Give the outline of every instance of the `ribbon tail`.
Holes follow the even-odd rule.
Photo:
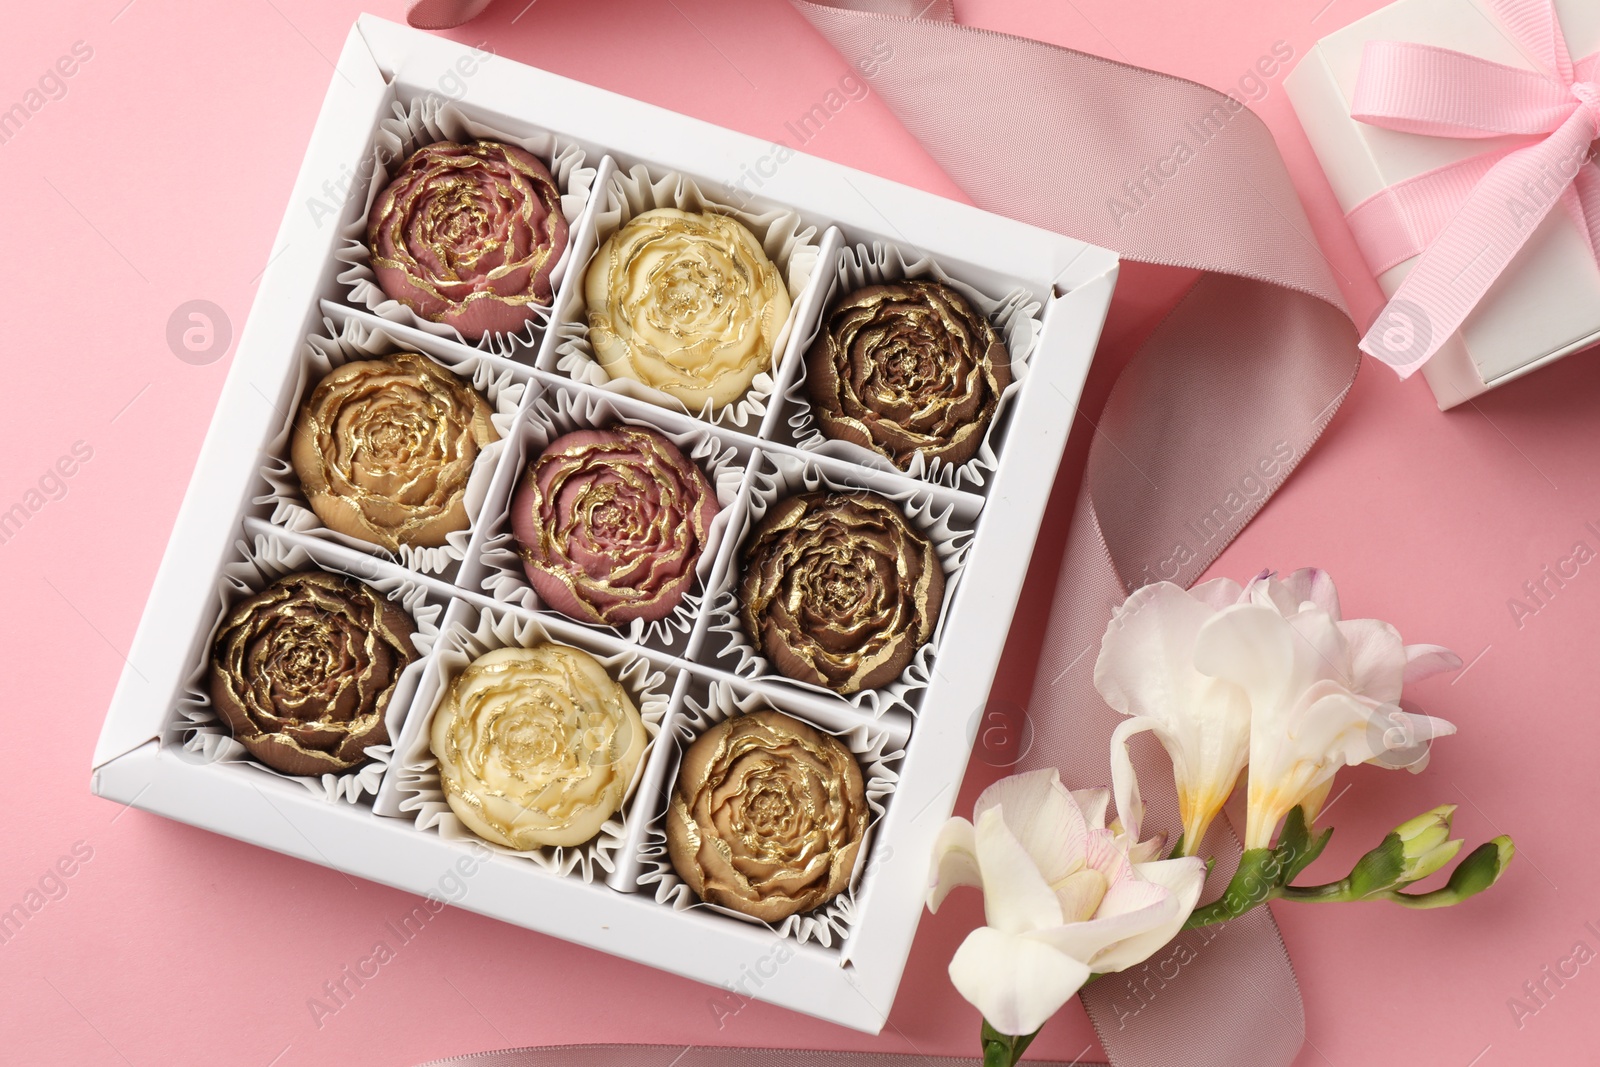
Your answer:
[[[831,1052],[786,1049],[613,1044],[533,1047],[479,1053],[431,1061],[418,1067],[757,1067],[942,1067],[984,1067],[978,1059],[901,1054]],[[1028,1067],[1099,1067],[1103,1066],[1076,1060],[1071,1064],[1027,1059]]]
[[[1586,242],[1591,256],[1600,268],[1600,164],[1590,162],[1582,168],[1562,199],[1563,205]]]
[[[796,6],[850,63],[887,48],[893,58],[876,64],[871,86],[958,185],[981,207],[1116,250],[1127,259],[1204,271],[1179,306],[1125,364],[1099,416],[1070,530],[1048,522],[1040,533],[1035,562],[1066,550],[1052,601],[1025,599],[1017,618],[1049,616],[1029,707],[1035,741],[1020,769],[1057,767],[1067,787],[1104,786],[1112,734],[1123,720],[1092,687],[1093,655],[1113,611],[1133,588],[1158,576],[1189,586],[1238,533],[1314,443],[1348,391],[1359,363],[1354,334],[1329,267],[1304,235],[1310,228],[1269,130],[1240,102],[1192,82],[1018,37],[914,18],[923,0],[796,0]],[[1269,910],[1261,907],[1225,927],[1183,934],[1192,957],[1177,984],[1160,978],[1159,960],[1086,987],[1081,996],[1113,1063],[1121,1067],[1164,1067],[1180,1060],[1191,1067],[1288,1067],[1304,1043],[1304,1016],[1295,975]],[[1180,825],[1171,769],[1145,753],[1134,756],[1150,824]],[[1222,507],[1242,474],[1258,472],[1263,458],[1287,456],[1262,494],[1237,512]],[[1219,869],[1230,870],[1241,851],[1235,835],[1213,833]],[[1129,995],[1141,980],[1159,984],[1162,996],[1146,1003]],[[1069,473],[1057,493],[1074,489]]]
[[[487,9],[492,0],[413,0],[407,11],[407,21],[414,28],[433,30],[453,28],[473,19]]]
[[[1586,111],[1578,108],[1555,133],[1541,143],[1511,153],[1489,170],[1445,229],[1422,255],[1361,342],[1361,349],[1390,366],[1403,379],[1424,365],[1456,331],[1560,199],[1587,154],[1595,126]]]

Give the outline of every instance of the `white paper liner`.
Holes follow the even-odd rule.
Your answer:
[[[885,470],[897,470],[910,476],[955,488],[982,486],[999,464],[997,433],[1005,414],[1027,374],[1042,327],[1039,314],[1042,304],[1024,288],[1015,288],[998,298],[947,274],[933,257],[925,255],[908,263],[901,248],[876,242],[842,248],[816,325],[800,348],[795,377],[784,392],[791,409],[787,422],[798,447],[832,457]],[[1009,352],[1013,381],[1003,391],[977,452],[964,463],[956,464],[918,452],[903,470],[877,452],[855,443],[825,436],[813,412],[807,389],[806,351],[825,326],[833,302],[863,287],[929,278],[955,288],[996,328]]]
[[[633,643],[652,643],[669,650],[690,633],[697,618],[718,552],[734,513],[734,506],[746,468],[737,450],[717,438],[708,427],[680,433],[619,413],[607,399],[561,388],[536,397],[509,444],[508,460],[515,473],[507,488],[508,498],[487,533],[481,557],[487,571],[480,585],[494,600],[530,610],[555,611],[544,604],[530,585],[511,530],[509,508],[528,464],[557,437],[582,428],[603,428],[616,423],[643,426],[665,435],[708,477],[721,507],[709,528],[707,542],[696,565],[698,584],[686,592],[679,606],[668,617],[652,622],[633,620],[624,627],[592,627]]]
[[[431,750],[432,719],[452,680],[474,660],[492,650],[504,647],[528,647],[545,642],[581,647],[550,635],[538,619],[483,609],[473,630],[459,623],[449,626],[428,669],[434,674],[431,695],[414,710],[420,718],[410,730],[395,761],[400,812],[414,816],[416,829],[436,832],[445,840],[474,842],[502,854],[524,859],[563,877],[575,872],[586,882],[594,882],[597,868],[608,874],[616,868],[616,853],[624,845],[630,818],[648,817],[648,812],[630,815],[634,796],[669,707],[670,690],[666,673],[638,652],[628,651],[607,655],[585,647],[628,692],[640,714],[649,738],[619,812],[604,823],[597,837],[580,846],[555,846],[522,852],[484,840],[467,828],[451,809],[441,786],[437,761]]]
[[[489,332],[478,342],[468,341],[455,327],[423,318],[403,303],[389,297],[377,283],[366,242],[368,217],[379,193],[389,184],[390,176],[415,150],[440,141],[491,140],[522,147],[547,164],[561,194],[561,210],[569,224],[568,244],[551,273],[553,297],[570,267],[578,221],[589,201],[597,169],[586,165],[584,149],[550,132],[522,138],[471,120],[452,104],[431,96],[410,102],[394,102],[392,116],[379,122],[371,162],[372,172],[360,216],[342,229],[335,258],[346,266],[336,278],[348,288],[348,302],[383,317],[480,350],[504,356],[536,349],[552,315],[552,305],[528,305],[534,316],[516,333]]]
[[[863,469],[848,481],[832,476],[805,458],[768,451],[763,456],[776,470],[775,474],[759,468],[752,472],[749,506],[736,533],[740,547],[711,597],[706,640],[709,654],[724,661],[714,665],[730,670],[726,660],[732,657],[731,673],[804,689],[879,716],[896,706],[915,712],[912,696],[929,685],[934,672],[934,661],[948,615],[948,606],[957,586],[972,539],[972,529],[955,517],[953,504],[941,507],[931,494]],[[752,645],[739,617],[738,585],[742,574],[742,547],[747,536],[775,502],[792,495],[822,490],[839,492],[868,491],[898,503],[912,525],[932,542],[945,573],[945,591],[939,619],[930,641],[919,649],[901,676],[887,685],[843,696],[821,686],[784,676]]]
[[[236,545],[239,559],[224,565],[217,582],[212,616],[198,662],[184,680],[173,721],[164,733],[164,741],[181,744],[182,758],[199,763],[240,763],[296,783],[327,802],[357,803],[362,797],[375,795],[392,757],[393,739],[398,738],[424,665],[437,640],[443,607],[429,602],[427,589],[419,582],[396,575],[360,574],[335,566],[321,566],[303,547],[259,534],[250,542],[240,540]],[[285,576],[303,570],[322,570],[356,579],[373,588],[402,608],[417,626],[411,639],[419,657],[402,673],[384,716],[391,743],[367,748],[367,762],[345,773],[314,776],[289,776],[254,759],[215,712],[209,692],[211,651],[224,617],[233,606]]]
[[[776,387],[779,365],[796,323],[801,296],[814,277],[820,260],[816,227],[804,223],[798,213],[782,208],[754,214],[703,194],[694,180],[672,171],[652,172],[641,163],[625,173],[619,169],[603,191],[594,213],[596,252],[613,233],[643,211],[667,207],[692,212],[713,212],[734,217],[753,233],[784,278],[791,300],[791,311],[774,345],[772,369],[757,374],[745,396],[716,410],[709,401],[697,412],[676,398],[631,379],[610,377],[595,359],[588,337],[587,312],[581,294],[582,277],[575,278],[575,321],[558,320],[555,326],[556,367],[576,380],[647,401],[719,425],[751,430],[758,427]],[[579,265],[580,275],[590,264]]]
[[[857,758],[864,776],[865,795],[871,814],[849,887],[828,903],[808,913],[796,914],[773,925],[725,907],[703,902],[678,875],[670,859],[664,828],[649,828],[640,846],[641,872],[637,880],[640,887],[654,893],[655,900],[681,912],[695,907],[770,929],[777,936],[805,943],[813,940],[826,947],[847,939],[856,919],[855,895],[864,872],[872,866],[872,834],[899,779],[893,767],[905,755],[903,750],[892,746],[888,733],[865,723],[846,732],[826,729],[800,715],[792,716],[842,741]],[[741,695],[724,683],[712,681],[703,705],[690,695],[673,720],[672,739],[684,750],[711,727],[736,715],[774,707],[765,697],[755,691]],[[668,799],[677,784],[677,763],[664,790]]]
[[[295,532],[312,534],[428,574],[442,574],[464,559],[479,515],[490,487],[495,466],[515,425],[516,414],[527,387],[510,368],[468,351],[451,363],[424,353],[419,353],[467,380],[492,408],[491,421],[501,438],[479,452],[463,494],[463,503],[470,521],[468,527],[448,534],[444,546],[402,546],[393,554],[382,546],[328,529],[310,508],[289,458],[289,439],[305,394],[329,372],[351,361],[416,349],[354,319],[347,319],[341,328],[324,318],[324,334],[309,338],[298,366],[294,401],[278,433],[264,447],[268,457],[261,470],[269,490],[252,501],[257,505],[271,507],[270,522]]]

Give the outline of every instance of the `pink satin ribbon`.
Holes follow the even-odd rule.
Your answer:
[[[571,1045],[526,1048],[471,1054],[432,1061],[420,1067],[982,1067],[977,1059],[871,1053],[818,1052],[805,1050],[730,1048],[660,1045]],[[1065,1064],[1029,1059],[1029,1067],[1100,1067],[1079,1061]]]
[[[407,11],[407,18],[410,25],[420,29],[434,30],[452,28],[476,17],[488,8],[492,0],[413,0]]]
[[[1094,654],[1112,612],[1131,590],[1156,579],[1191,585],[1264,504],[1317,440],[1349,389],[1358,365],[1357,336],[1268,128],[1239,101],[1194,82],[1031,40],[958,25],[949,0],[796,0],[795,5],[852,65],[887,47],[893,61],[873,64],[872,87],[978,206],[1115,250],[1128,260],[1200,270],[1200,279],[1124,367],[1099,415],[1055,591],[1029,711],[1034,740],[1025,766],[1056,766],[1072,788],[1105,785],[1111,733],[1121,720],[1093,689]],[[1262,907],[1225,926],[1186,935],[1142,966],[1093,982],[1081,997],[1111,1062],[1120,1067],[1288,1067],[1304,1043],[1304,1015],[1297,982],[1270,910]],[[1154,745],[1134,751],[1147,805],[1146,826],[1179,826],[1170,764]],[[806,1067],[850,1061],[832,1053],[728,1054],[705,1065],[780,1061]],[[1207,845],[1217,859],[1216,887],[1226,883],[1241,847],[1220,820]],[[565,1062],[558,1060],[459,1060],[501,1066]],[[1045,530],[1040,544],[1060,545],[1061,531]],[[893,1061],[873,1056],[856,1062],[883,1066]]]
[[[1420,254],[1416,263],[1360,345],[1405,378],[1426,363],[1457,330],[1558,201],[1564,206],[1600,264],[1600,166],[1592,158],[1592,144],[1600,134],[1600,52],[1574,63],[1551,0],[1489,0],[1495,12],[1519,47],[1544,67],[1542,73],[1508,67],[1470,55],[1421,44],[1388,41],[1370,42],[1365,49],[1352,107],[1354,119],[1387,129],[1426,136],[1483,139],[1516,134],[1539,138],[1526,146],[1480,154],[1384,189],[1348,212],[1348,221],[1375,275]]]

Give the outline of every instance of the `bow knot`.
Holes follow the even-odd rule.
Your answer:
[[[1346,218],[1375,275],[1414,257],[1420,257],[1360,346],[1406,377],[1427,362],[1457,330],[1557,203],[1562,205],[1600,264],[1600,166],[1594,164],[1592,143],[1600,136],[1600,53],[1575,62],[1571,57],[1552,0],[1487,0],[1510,37],[1539,62],[1541,71],[1510,67],[1447,49],[1401,42],[1371,42],[1363,57],[1351,114],[1359,121],[1401,132],[1441,137],[1482,139],[1515,136],[1535,138],[1519,147],[1482,153],[1391,186],[1351,209]]]
[[[1592,81],[1576,82],[1571,86],[1571,95],[1578,100],[1581,105],[1588,110],[1591,121],[1594,126],[1594,134],[1591,140],[1600,138],[1600,82]]]

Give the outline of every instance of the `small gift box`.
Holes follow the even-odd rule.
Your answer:
[[[1593,144],[1600,126],[1600,5],[1588,0],[1402,0],[1318,42],[1285,82],[1289,95],[1372,271],[1390,302],[1362,343],[1362,349],[1392,365],[1403,377],[1421,368],[1442,410],[1600,340],[1600,169]]]

